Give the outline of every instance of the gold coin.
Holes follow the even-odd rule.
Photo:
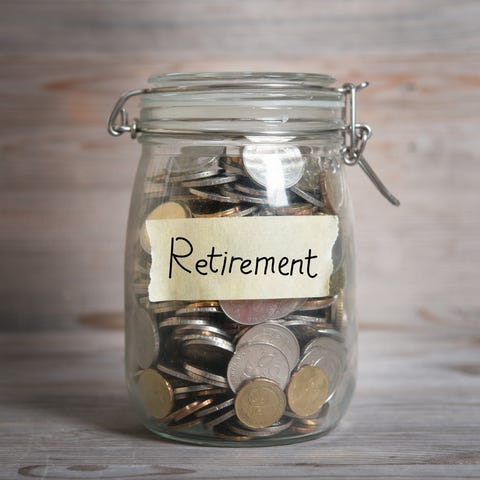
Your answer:
[[[321,368],[310,365],[305,365],[292,375],[291,379],[287,388],[287,398],[290,409],[296,414],[301,417],[307,417],[313,415],[319,411],[325,402],[328,396],[329,388],[328,379],[325,373]]]
[[[329,282],[329,292],[330,296],[336,296],[342,291],[345,286],[346,280],[345,276],[345,272],[343,268],[341,268],[331,275]]]
[[[170,201],[161,204],[149,213],[146,220],[153,220],[177,218],[191,218],[191,213],[188,207],[182,203]],[[146,227],[146,223],[143,224],[140,235],[140,242],[143,248],[147,253],[151,253],[151,248],[149,236]]]
[[[243,385],[239,390],[236,396],[234,406],[237,417],[242,424],[249,428],[256,429],[268,427],[278,421],[282,416],[286,407],[286,401],[285,396],[281,388],[274,382],[270,380],[262,378],[257,378]]]
[[[147,369],[142,372],[139,377],[138,382],[139,393],[145,408],[149,416],[159,420],[167,416],[170,412],[173,406],[173,389],[169,382],[159,373],[153,369]]]
[[[338,214],[344,204],[345,198],[345,186],[341,170],[324,169],[320,175],[320,183],[323,200],[328,211],[334,214]]]

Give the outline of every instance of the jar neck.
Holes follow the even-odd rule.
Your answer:
[[[342,131],[345,127],[345,95],[339,90],[329,86],[335,79],[326,75],[274,73],[212,73],[208,74],[171,74],[152,77],[150,81],[155,86],[141,95],[141,110],[139,123],[142,131],[149,134],[186,135],[245,137],[266,136],[273,137],[310,137],[323,132]]]

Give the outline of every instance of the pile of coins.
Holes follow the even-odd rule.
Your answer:
[[[347,366],[347,352],[344,339],[344,253],[341,234],[333,248],[333,273],[330,280],[330,295],[322,298],[247,300],[220,300],[200,299],[194,302],[175,301],[149,302],[148,295],[150,248],[148,235],[144,225],[139,232],[135,283],[131,285],[135,298],[132,338],[135,364],[134,384],[145,414],[164,429],[192,429],[200,435],[211,434],[226,440],[239,441],[278,436],[301,435],[320,431],[331,401],[344,376]],[[298,146],[252,145],[233,155],[218,147],[185,148],[181,154],[173,157],[166,169],[151,176],[145,186],[148,209],[145,219],[277,215],[311,215],[338,214],[344,201],[342,183],[331,169],[320,169],[317,158]],[[268,175],[267,162],[281,173],[280,185],[272,185]]]

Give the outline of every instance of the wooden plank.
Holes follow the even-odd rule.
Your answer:
[[[145,84],[145,78],[158,67],[154,59],[142,58],[140,70],[128,75],[129,65],[92,57],[80,59],[29,59],[3,60],[1,81],[5,86],[5,114],[1,120],[0,147],[2,152],[0,256],[3,273],[0,277],[0,311],[3,328],[46,328],[77,325],[80,316],[122,310],[122,253],[130,192],[140,148],[128,138],[113,139],[105,133],[105,119],[119,92]],[[480,57],[471,54],[444,56],[416,55],[390,59],[373,55],[358,63],[330,58],[325,64],[343,80],[368,78],[373,85],[360,96],[360,117],[372,125],[375,133],[368,148],[368,158],[388,186],[402,199],[402,207],[396,211],[381,198],[361,171],[354,168],[348,171],[357,220],[358,284],[358,307],[360,322],[403,324],[408,317],[410,323],[428,327],[429,323],[418,312],[440,313],[455,322],[464,316],[474,318],[478,309],[476,258],[480,258],[480,246],[476,239],[480,229],[476,206],[479,202],[478,142],[475,106],[478,102],[480,77],[475,67]],[[295,64],[296,70],[321,70],[319,60],[302,59]],[[21,101],[25,83],[16,84],[15,78],[28,79],[29,94]],[[226,68],[224,59],[210,62],[212,69]],[[77,79],[69,73],[76,65],[83,72]],[[159,66],[165,70],[174,66],[166,61]],[[433,273],[435,281],[413,281],[420,278],[431,278]]]
[[[373,86],[360,95],[360,119],[372,125],[375,133],[367,149],[368,159],[388,185],[403,201],[399,211],[385,204],[359,169],[348,170],[357,219],[359,320],[366,326],[386,323],[386,328],[430,328],[435,322],[470,325],[479,312],[477,261],[480,256],[478,206],[480,200],[478,155],[480,139],[476,133],[480,95],[479,3],[474,1],[338,1],[326,6],[313,0],[247,1],[226,4],[220,0],[152,1],[1,1],[0,32],[0,156],[0,312],[2,329],[75,327],[86,317],[122,311],[122,253],[129,198],[139,151],[136,142],[106,136],[105,121],[119,93],[144,85],[153,72],[219,70],[259,70],[324,72],[336,74],[340,82],[369,80]]]
[[[2,429],[0,440],[0,479],[28,478],[35,477],[47,479],[138,478],[153,476],[200,479],[295,478],[322,478],[457,479],[478,478],[480,467],[478,400],[480,393],[480,373],[479,340],[460,328],[454,331],[441,326],[432,332],[383,332],[376,329],[361,332],[358,388],[350,410],[337,429],[323,438],[290,446],[229,450],[190,446],[159,440],[140,425],[130,407],[124,387],[121,332],[96,330],[59,333],[1,334],[0,339],[0,354],[3,375],[0,379],[0,422]]]
[[[16,54],[53,52],[57,54],[76,55],[84,52],[112,54],[118,57],[125,54],[150,54],[180,61],[197,57],[225,56],[253,58],[288,57],[323,55],[333,52],[344,54],[353,53],[362,56],[366,53],[378,53],[390,55],[395,53],[436,52],[440,53],[478,51],[479,42],[478,21],[480,6],[473,0],[386,1],[364,0],[357,2],[342,0],[326,4],[313,0],[247,0],[235,3],[220,0],[188,1],[179,2],[172,0],[131,2],[110,0],[99,2],[88,0],[80,2],[66,2],[59,0],[2,1],[2,17],[0,23],[0,54]]]

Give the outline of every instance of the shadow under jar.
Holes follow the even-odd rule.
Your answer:
[[[162,437],[203,445],[255,446],[285,444],[314,438],[331,430],[345,413],[354,391],[356,364],[356,326],[354,312],[354,248],[351,205],[344,175],[345,154],[358,147],[362,137],[351,100],[358,86],[331,87],[334,79],[326,75],[278,73],[202,73],[152,76],[152,88],[127,92],[118,102],[109,121],[110,134],[130,132],[143,147],[131,201],[126,250],[126,375],[131,398],[146,427]],[[130,125],[123,104],[135,94],[141,97],[141,117]],[[355,119],[351,129],[347,117]]]

